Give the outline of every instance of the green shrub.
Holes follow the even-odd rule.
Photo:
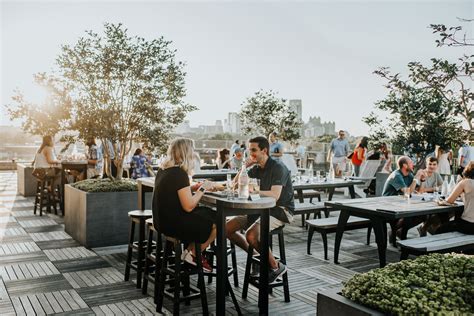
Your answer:
[[[342,291],[342,295],[358,303],[392,315],[428,315],[437,314],[462,315],[474,313],[474,256],[455,254],[432,254],[419,257],[413,260],[406,260],[396,263],[390,264],[383,268],[373,270],[366,273],[354,275],[345,285]]]
[[[137,185],[136,181],[128,179],[115,180],[111,180],[107,178],[105,179],[89,179],[77,182],[72,184],[73,187],[80,190],[88,192],[110,192],[133,191],[137,191]]]

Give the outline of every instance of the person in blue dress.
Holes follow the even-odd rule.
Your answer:
[[[132,158],[131,162],[132,178],[135,179],[143,177],[148,177],[149,175],[146,167],[147,159],[142,149],[138,148],[137,148]]]

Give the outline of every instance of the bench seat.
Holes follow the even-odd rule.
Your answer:
[[[332,207],[325,206],[323,202],[315,202],[313,203],[305,201],[304,203],[300,203],[296,202],[295,205],[294,215],[301,215],[301,226],[304,227],[305,225],[305,216],[307,221],[309,219],[309,215],[314,213],[315,219],[317,214],[320,219],[321,217],[320,212],[322,211],[324,212],[326,217],[328,217],[331,210],[333,210]]]
[[[409,254],[418,255],[425,254],[434,252],[438,252],[442,253],[446,252],[459,251],[474,249],[474,235],[468,235],[458,232],[450,232],[441,234],[433,235],[417,238],[398,241],[397,244],[401,249],[401,260],[407,259]]]
[[[315,231],[319,232],[322,236],[324,249],[324,256],[325,260],[328,260],[327,234],[336,232],[338,224],[339,218],[337,217],[330,217],[322,219],[307,220],[306,222],[309,227],[307,243],[307,254],[310,255],[311,253],[310,251],[312,238]],[[345,227],[344,231],[359,229],[364,228],[368,228],[367,235],[367,244],[370,244],[371,226],[370,220],[368,219],[352,216],[348,220]]]

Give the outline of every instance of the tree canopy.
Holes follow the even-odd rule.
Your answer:
[[[296,113],[290,108],[285,99],[279,98],[274,91],[266,91],[260,90],[252,96],[247,98],[242,104],[242,108],[239,114],[241,122],[241,128],[244,134],[249,135],[262,135],[267,136],[272,132],[277,132],[282,140],[289,141],[300,139],[300,131],[302,124],[298,119]]]

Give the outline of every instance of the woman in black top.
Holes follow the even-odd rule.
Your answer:
[[[182,259],[191,264],[195,265],[195,252],[194,242],[201,242],[201,251],[207,248],[210,243],[216,238],[215,217],[215,212],[208,208],[200,206],[198,204],[205,191],[213,188],[213,183],[209,181],[205,181],[193,195],[190,184],[190,175],[192,175],[194,169],[193,156],[193,143],[191,139],[179,138],[172,141],[168,149],[166,158],[156,176],[153,200],[153,213],[154,225],[159,228],[162,233],[168,236],[179,238],[181,240],[189,243],[188,247],[183,253]],[[203,256],[203,268],[208,271],[212,269]]]

